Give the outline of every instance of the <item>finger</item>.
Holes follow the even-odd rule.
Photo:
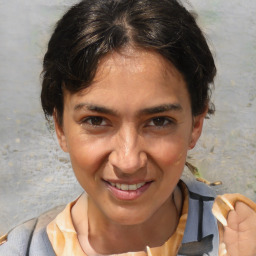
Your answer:
[[[219,195],[221,196],[217,196],[213,205],[212,211],[214,215],[223,226],[227,226],[227,217],[230,210],[234,210],[233,204],[233,201],[229,202],[231,201],[229,200],[225,197],[227,195]]]
[[[231,224],[236,221],[238,225],[237,230],[239,230],[239,232],[243,232],[245,234],[246,231],[250,231],[251,234],[254,234],[255,238],[255,242],[256,240],[256,212],[253,210],[247,205],[241,202],[237,202],[235,205],[235,209],[236,215],[234,214],[228,215],[228,219],[227,222],[230,223],[230,227],[232,228],[235,227]]]
[[[256,211],[256,204],[251,200],[240,194],[223,194],[225,195],[217,196],[213,205],[212,211],[215,217],[221,222],[223,226],[227,226],[227,217],[229,212],[234,209],[236,202],[242,202],[252,209],[252,211]],[[238,207],[239,211],[241,208],[239,205]],[[244,210],[245,209],[241,210],[244,211]]]
[[[236,193],[237,194],[225,194],[223,195],[234,207],[237,202],[242,202],[248,206],[253,210],[256,212],[256,203],[251,200],[248,198],[240,194]]]
[[[227,218],[227,227],[233,230],[239,230],[239,221],[240,217],[239,216],[235,210],[233,210],[229,212]],[[226,231],[226,228],[225,229]]]
[[[242,202],[238,201],[235,205],[235,210],[238,216],[238,222],[241,223],[252,218],[255,218],[255,223],[256,221],[256,215],[255,211],[251,209],[248,205]]]

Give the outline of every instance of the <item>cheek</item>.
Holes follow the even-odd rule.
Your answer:
[[[151,154],[156,161],[163,167],[174,166],[183,166],[187,155],[188,148],[188,144],[187,140],[184,140],[184,138],[180,138],[176,137],[175,139],[171,138],[165,138],[160,140],[156,143],[150,147]]]
[[[87,176],[97,172],[100,168],[100,165],[103,163],[108,151],[107,152],[106,144],[105,140],[97,139],[91,140],[93,139],[83,138],[85,139],[77,138],[76,140],[74,137],[71,143],[69,143],[69,152],[71,161],[74,171],[76,175],[80,175]]]

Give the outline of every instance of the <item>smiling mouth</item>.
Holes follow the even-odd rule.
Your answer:
[[[115,183],[109,182],[109,183],[111,186],[123,191],[134,191],[140,188],[146,184],[146,182],[139,183],[135,184],[127,184]]]
[[[145,191],[149,188],[153,181],[136,183],[132,184],[120,183],[115,182],[105,181],[107,185],[109,190],[114,197],[120,200],[134,200],[141,196]]]

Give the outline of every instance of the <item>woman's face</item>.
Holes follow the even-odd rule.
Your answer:
[[[116,53],[106,56],[100,63],[94,81],[90,87],[74,94],[64,91],[64,102],[63,127],[56,125],[57,135],[61,146],[64,151],[69,153],[75,174],[79,182],[89,196],[90,201],[102,217],[120,224],[130,225],[142,223],[153,217],[155,213],[164,210],[164,205],[172,193],[182,173],[188,149],[193,148],[201,132],[204,115],[192,117],[189,95],[183,77],[173,65],[154,52],[127,49],[122,54]]]

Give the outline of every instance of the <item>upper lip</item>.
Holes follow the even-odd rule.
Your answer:
[[[139,179],[133,180],[123,180],[109,179],[105,179],[103,180],[109,183],[113,183],[117,184],[117,183],[121,184],[134,185],[132,184],[146,183],[154,181],[152,179],[150,180]]]

